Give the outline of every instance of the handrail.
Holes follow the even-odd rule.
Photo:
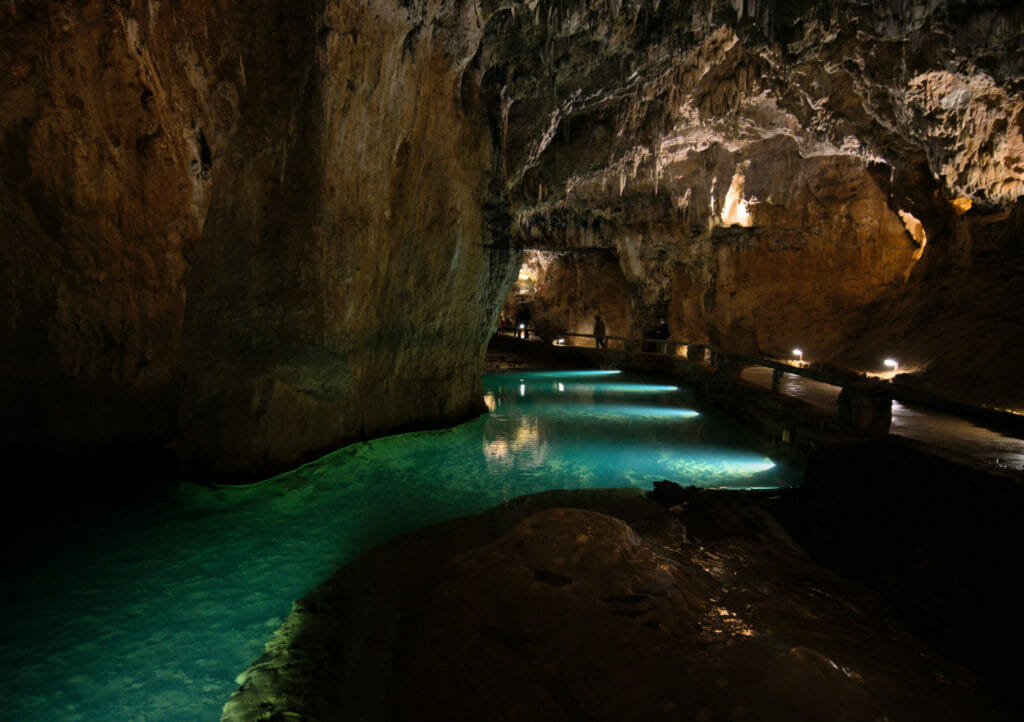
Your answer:
[[[702,347],[710,351],[710,362],[717,367],[723,361],[731,361],[753,366],[761,366],[769,368],[776,372],[788,373],[831,385],[845,387],[854,384],[875,385],[880,388],[890,388],[891,384],[850,374],[831,373],[779,361],[742,354],[731,354],[725,353],[707,344],[667,339],[659,339],[644,337],[607,336],[602,337],[608,341],[622,342],[623,350],[640,349],[643,344],[664,344],[665,350],[646,351],[640,353],[667,354],[668,347],[674,349],[692,346]],[[573,338],[596,339],[593,333],[562,332],[554,335],[556,339],[561,338]],[[513,334],[521,329],[513,327],[498,330]],[[528,326],[524,331],[537,338],[536,331]],[[891,396],[894,390],[889,390]]]
[[[626,350],[639,347],[643,344],[662,344],[673,348],[693,346],[703,347],[711,352],[711,363],[716,365],[723,360],[730,360],[753,366],[762,366],[781,372],[800,376],[831,385],[845,387],[853,383],[876,384],[884,388],[891,385],[852,374],[847,375],[827,372],[774,360],[742,354],[731,354],[725,353],[708,344],[644,337],[630,337],[605,335],[604,340],[621,342]],[[562,332],[553,335],[557,338],[577,338],[596,339],[593,333]],[[521,329],[512,327],[498,330],[513,334]],[[524,331],[537,338],[536,330],[529,326]],[[664,354],[666,351],[651,351],[643,353]]]
[[[805,367],[793,365],[778,361],[745,355],[722,354],[723,357],[734,359],[751,365],[764,366],[785,373],[789,373],[832,385],[839,386],[845,386],[855,381],[869,383],[870,379],[858,377],[854,375],[832,374]]]

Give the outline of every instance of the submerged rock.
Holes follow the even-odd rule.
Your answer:
[[[667,510],[629,491],[544,494],[517,500],[486,514],[441,525],[375,550],[322,585],[298,605],[261,660],[240,677],[241,687],[225,707],[224,720],[270,719],[293,712],[304,719],[514,720],[733,719],[770,720],[1009,719],[965,671],[937,656],[900,627],[872,594],[816,565],[762,508],[719,502],[714,493],[698,493],[700,510]]]

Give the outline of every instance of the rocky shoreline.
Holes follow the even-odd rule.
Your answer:
[[[781,493],[731,492],[676,488],[656,501],[635,490],[551,492],[515,499],[487,512],[416,532],[375,550],[342,569],[299,602],[258,661],[239,677],[240,687],[225,707],[223,720],[316,719],[377,720],[479,719],[592,720],[651,719],[927,719],[931,720],[1012,719],[984,681],[930,649],[907,628],[879,594],[817,564],[778,522],[795,508]]]

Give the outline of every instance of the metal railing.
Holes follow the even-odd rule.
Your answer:
[[[725,353],[707,344],[673,340],[641,337],[608,336],[603,337],[606,343],[602,350],[611,350],[683,357],[692,362],[709,364],[716,367],[728,364],[771,368],[776,373],[789,373],[836,386],[843,386],[855,381],[870,382],[865,378],[852,374],[831,373],[805,365],[802,361],[793,364],[755,356]],[[566,332],[557,334],[552,338],[547,334],[539,335],[533,327],[522,329],[506,327],[499,328],[498,332],[510,336],[518,336],[517,331],[526,332],[526,338],[542,340],[546,337],[554,347],[598,348],[595,334]]]

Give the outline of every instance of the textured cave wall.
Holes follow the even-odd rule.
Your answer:
[[[867,308],[903,284],[924,250],[911,236],[901,218],[887,206],[887,196],[858,160],[838,155],[801,158],[789,144],[767,141],[753,148],[740,164],[746,197],[758,200],[747,204],[744,224],[715,227],[711,233],[675,251],[678,259],[669,302],[669,321],[679,338],[725,346],[745,352],[787,357],[794,346],[802,347],[809,358],[830,359],[848,340],[863,332]],[[736,178],[734,160],[726,163],[726,178]]]
[[[204,84],[216,71],[174,59],[175,74],[160,72],[173,47],[193,61],[212,44],[164,18],[162,55],[138,44],[139,20],[106,3],[11,3],[0,10],[0,313],[4,321],[0,335],[0,398],[4,399],[2,438],[14,448],[30,443],[80,449],[108,442],[144,442],[173,433],[181,374],[181,348],[188,256],[200,236],[207,205],[208,181],[204,159],[202,122],[221,111],[203,107]]]
[[[955,379],[959,360],[972,363],[970,378],[1002,397],[1013,378],[1001,359],[1019,358],[1021,223],[1015,204],[1024,183],[1024,9],[1014,2],[726,2],[717,0],[469,2],[324,0],[182,3],[12,0],[0,8],[0,377],[5,439],[69,449],[109,442],[175,442],[186,462],[224,472],[267,473],[347,439],[463,417],[474,407],[483,347],[518,263],[519,249],[606,250],[617,258],[640,328],[668,312],[675,336],[775,354],[796,342],[850,362],[882,352],[920,358],[937,381]],[[985,357],[958,348],[969,329]]]
[[[481,60],[492,115],[502,117],[505,178],[523,247],[553,249],[614,248],[634,292],[641,324],[667,310],[675,334],[736,350],[786,353],[793,342],[814,349],[814,357],[876,368],[883,353],[922,358],[939,386],[954,383],[952,373],[968,354],[951,350],[969,329],[984,349],[1004,349],[1020,328],[1020,235],[1011,211],[1023,188],[1024,7],[1012,2],[853,3],[683,2],[652,3],[545,3],[495,20]],[[994,350],[970,365],[974,388],[990,385],[1006,398],[1024,394]],[[740,222],[733,211],[741,205],[748,215]]]
[[[7,3],[0,11],[0,127],[2,134],[0,297],[4,313],[2,386],[5,438],[69,450],[110,442],[175,442],[186,464],[221,472],[265,474],[344,441],[413,424],[437,424],[464,417],[479,405],[479,374],[483,348],[518,258],[494,231],[502,201],[489,198],[490,136],[478,95],[460,79],[478,36],[474,5],[264,1],[244,5],[224,0],[211,3]]]
[[[394,9],[339,3],[328,5],[307,76],[294,84],[295,99],[281,98],[276,143],[264,141],[268,122],[262,118],[225,164],[190,278],[185,328],[186,384],[181,417],[187,438],[203,457],[227,469],[250,466],[253,470],[282,467],[298,456],[352,439],[418,424],[435,424],[462,419],[479,408],[481,359],[512,263],[487,245],[484,213],[490,137],[472,94],[462,97],[458,63],[468,29],[457,25],[453,36],[435,13],[451,8],[429,6],[410,18]]]
[[[614,255],[610,251],[598,250],[551,252],[528,250],[524,253],[523,265],[527,278],[514,284],[503,308],[505,315],[513,320],[520,305],[529,305],[531,312],[531,326],[539,334],[552,338],[562,333],[593,334],[594,315],[602,315],[607,335],[633,338],[639,335],[631,289]],[[587,339],[577,339],[572,343],[587,344]]]

